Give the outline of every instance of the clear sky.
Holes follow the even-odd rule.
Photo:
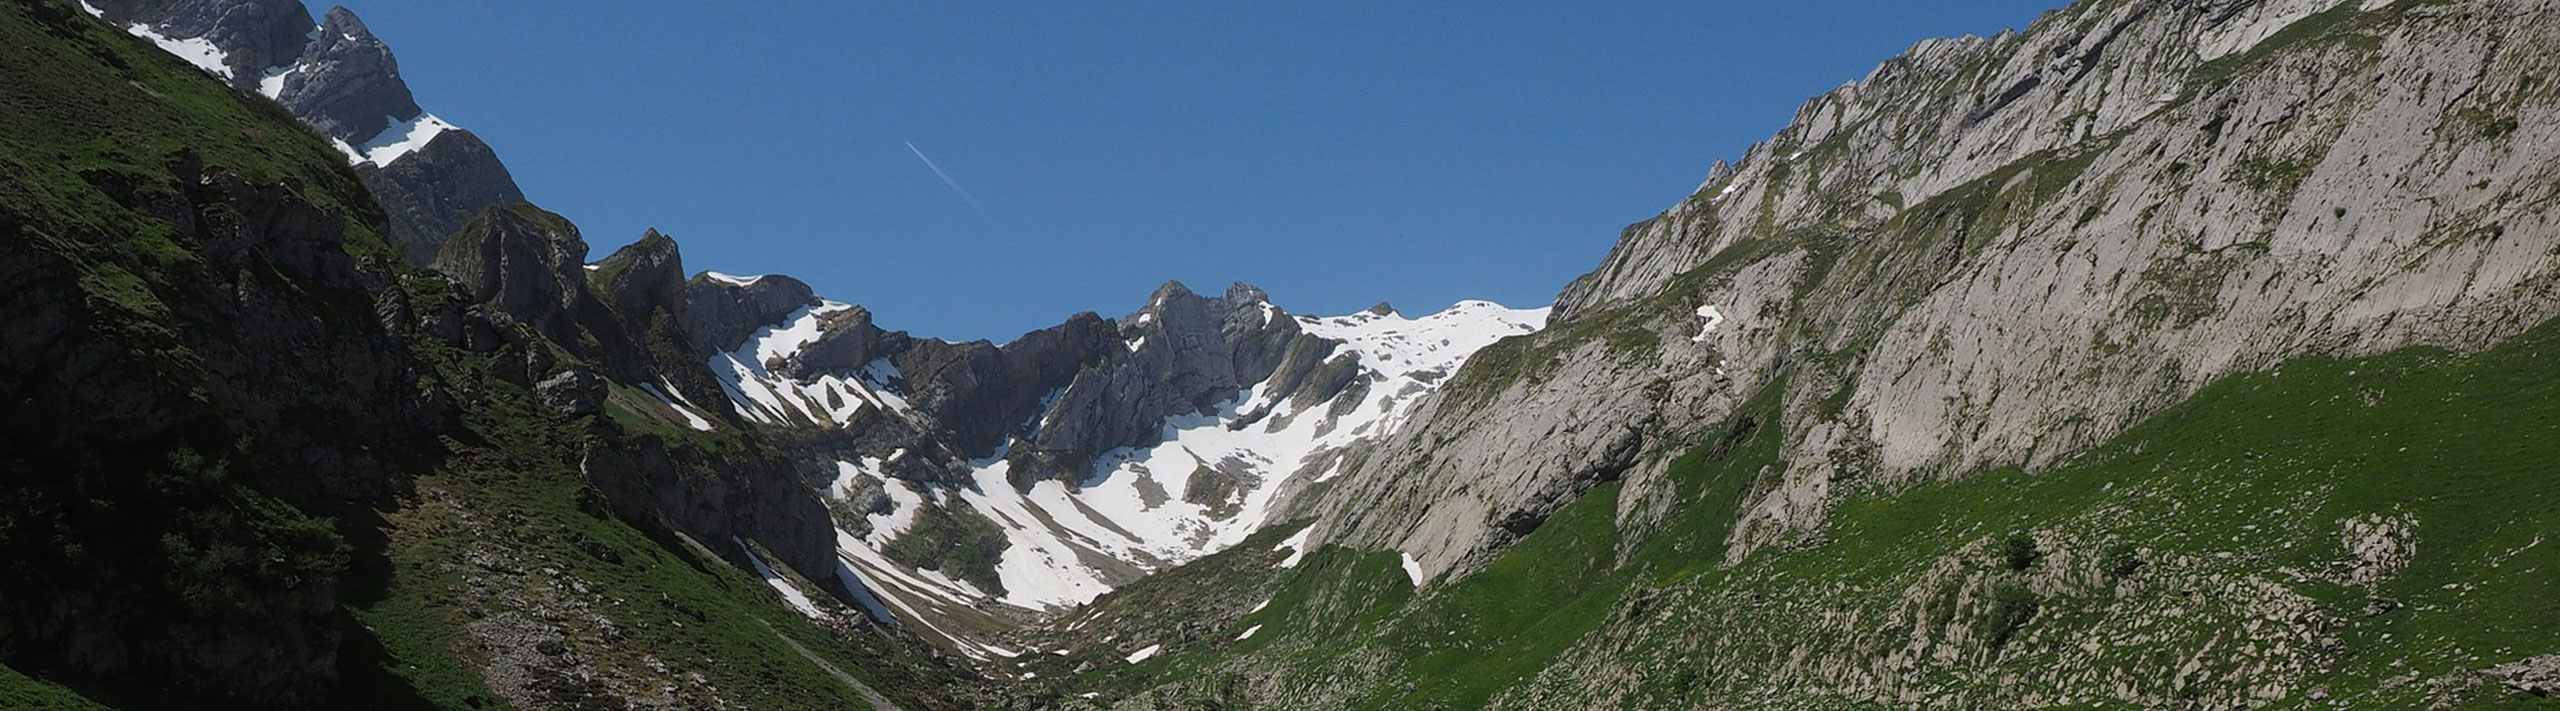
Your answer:
[[[929,2],[590,0],[345,0],[393,47],[422,106],[483,136],[509,164],[530,199],[579,223],[598,258],[654,226],[679,240],[690,270],[793,274],[830,298],[869,305],[884,326],[928,336],[1004,340],[1086,310],[1122,316],[1169,277],[1209,292],[1237,280],[1258,284],[1292,312],[1338,315],[1384,300],[1415,316],[1470,297],[1535,307],[1599,261],[1623,226],[1656,214],[1693,190],[1713,164],[1776,132],[1804,100],[1857,77],[1921,38],[2022,29],[2055,0],[1729,0],[1649,3]]]

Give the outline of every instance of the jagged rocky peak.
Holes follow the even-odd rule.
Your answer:
[[[285,65],[301,55],[311,39],[313,27],[308,9],[298,0],[89,0],[88,6],[119,27],[146,25],[154,35],[175,39],[201,39],[220,51],[219,64],[225,71],[217,71],[228,83],[245,88],[256,86],[270,68]]]
[[[1311,338],[1259,288],[1237,282],[1216,298],[1201,296],[1177,281],[1169,281],[1152,295],[1146,306],[1119,323],[1127,354],[1076,374],[1031,434],[1011,449],[1009,474],[1018,485],[1045,478],[1080,479],[1088,474],[1095,456],[1115,448],[1153,445],[1162,440],[1165,418],[1208,412],[1268,378],[1290,358],[1320,362],[1331,350],[1302,342]],[[1312,362],[1289,368],[1293,373],[1311,370]]]
[[[589,248],[574,225],[566,219],[528,204],[519,203],[487,209],[443,245],[434,262],[434,269],[461,283],[474,299],[495,313],[548,330],[546,324],[565,324],[586,292],[583,262]]]
[[[365,144],[380,135],[392,122],[412,120],[423,114],[401,76],[390,48],[376,38],[355,14],[343,7],[334,7],[326,14],[314,39],[295,70],[284,76],[281,92],[274,97],[325,135],[353,144]]]
[[[873,313],[865,307],[856,305],[818,315],[819,337],[800,351],[777,363],[768,364],[776,373],[785,377],[803,379],[834,373],[858,371],[875,360],[905,351],[912,339],[904,333],[884,330],[873,323]]]
[[[1236,346],[1266,332],[1295,333],[1295,323],[1271,301],[1262,289],[1242,282],[1232,283],[1221,296],[1211,298],[1195,293],[1179,281],[1169,281],[1153,293],[1145,307],[1122,320],[1122,329],[1130,339],[1133,352],[1149,345],[1179,350],[1206,349],[1214,353],[1231,351]],[[1249,366],[1245,370],[1264,370]]]
[[[692,308],[684,326],[695,343],[711,353],[722,353],[737,349],[754,332],[769,325],[785,323],[794,312],[819,306],[822,302],[805,282],[780,274],[740,277],[710,270],[693,276],[685,285],[686,299]]]

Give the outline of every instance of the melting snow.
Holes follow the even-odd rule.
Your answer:
[[[1092,477],[1082,482],[1040,481],[1023,493],[1012,487],[1003,453],[972,463],[976,487],[954,492],[1005,531],[1009,544],[996,567],[1007,591],[1002,602],[1030,609],[1054,609],[1086,603],[1113,586],[1083,558],[1097,554],[1151,568],[1182,563],[1238,543],[1265,523],[1285,480],[1299,475],[1322,481],[1339,473],[1336,454],[1394,428],[1408,408],[1476,350],[1505,337],[1532,332],[1543,324],[1547,309],[1512,310],[1489,302],[1470,301],[1419,319],[1371,314],[1301,321],[1308,331],[1346,342],[1343,351],[1356,354],[1375,379],[1358,405],[1337,409],[1329,402],[1303,407],[1259,385],[1204,414],[1170,417],[1157,447],[1116,449],[1097,458]],[[1195,471],[1217,471],[1242,481],[1241,492],[1227,501],[1202,504],[1185,500],[1186,486]],[[1282,546],[1294,549],[1286,566],[1301,561],[1310,531],[1302,531]],[[1257,413],[1253,426],[1235,426]]]
[[[1461,301],[1447,310],[1412,320],[1395,313],[1377,314],[1365,312],[1333,318],[1302,318],[1303,329],[1315,335],[1345,342],[1350,350],[1361,354],[1366,367],[1390,378],[1425,371],[1452,371],[1478,350],[1503,338],[1531,333],[1543,326],[1550,309],[1511,309],[1486,301]]]
[[[1126,658],[1127,662],[1133,664],[1139,663],[1151,658],[1161,651],[1161,644],[1146,647],[1131,654]]]
[[[743,540],[732,537],[734,541],[746,555],[754,569],[763,580],[781,594],[793,608],[814,619],[824,619],[828,616],[818,607],[812,599],[766,563]]]
[[[738,287],[748,287],[761,279],[766,275],[739,276],[713,271],[705,271],[704,276],[712,280]]]
[[[1702,305],[1694,312],[1701,321],[1701,330],[1699,334],[1691,339],[1693,343],[1705,343],[1715,331],[1726,319],[1715,305]]]
[[[1297,565],[1304,557],[1307,551],[1307,542],[1314,530],[1314,526],[1309,525],[1276,546],[1273,550],[1290,550],[1291,554],[1277,564],[1278,568],[1291,568]]]
[[[261,78],[258,89],[260,94],[270,99],[279,98],[284,88],[284,84],[289,76],[300,69],[299,65],[269,69]]]
[[[900,414],[910,411],[904,398],[891,391],[889,386],[900,379],[894,367],[877,360],[852,378],[829,374],[804,382],[796,382],[776,376],[767,366],[796,354],[822,336],[823,316],[853,307],[843,303],[824,301],[817,305],[796,310],[779,323],[757,330],[735,351],[710,357],[709,365],[741,414],[759,423],[802,422],[843,425],[863,409],[874,406]],[[737,279],[723,274],[714,276],[725,281]]]
[[[154,28],[146,24],[137,23],[126,28],[129,33],[152,41],[162,49],[209,73],[227,80],[231,78],[232,70],[225,64],[228,55],[207,38],[174,39],[161,34]],[[83,7],[94,14],[104,15],[84,2]]]
[[[856,600],[870,617],[885,624],[896,625],[899,620],[872,591],[851,568],[846,565],[840,557],[835,567],[835,573],[840,583],[853,594]]]
[[[681,392],[670,386],[663,390],[648,383],[641,383],[637,387],[659,400],[685,419],[689,427],[699,431],[709,431],[713,429],[713,424],[690,408],[688,402],[680,401]],[[670,398],[669,392],[676,393],[677,398]]]
[[[833,498],[845,498],[855,474],[866,474],[882,482],[882,490],[891,503],[891,510],[884,514],[866,514],[872,530],[865,540],[877,545],[885,545],[887,541],[906,531],[913,523],[917,509],[925,503],[924,497],[915,491],[912,483],[889,477],[879,468],[883,460],[866,457],[860,466],[850,462],[839,462],[839,474],[833,494]]]
[[[387,166],[402,156],[422,148],[442,132],[458,128],[431,114],[423,113],[406,121],[390,116],[391,123],[380,133],[360,146],[341,147],[348,151],[353,163],[372,163],[378,166]]]

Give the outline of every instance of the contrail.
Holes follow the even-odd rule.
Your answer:
[[[910,141],[904,144],[939,178],[974,209],[982,214],[986,212],[985,207],[973,196]]]

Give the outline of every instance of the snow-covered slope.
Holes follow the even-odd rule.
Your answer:
[[[1532,333],[1544,324],[1547,309],[1510,309],[1490,302],[1468,301],[1428,316],[1410,319],[1385,308],[1339,317],[1291,317],[1305,333],[1337,343],[1330,360],[1355,363],[1355,383],[1321,400],[1278,391],[1282,383],[1252,383],[1205,410],[1164,419],[1159,444],[1102,451],[1081,478],[1021,478],[1008,457],[1012,444],[965,464],[966,480],[921,481],[892,473],[908,449],[836,462],[836,477],[822,486],[821,496],[863,514],[838,537],[846,575],[917,632],[952,640],[963,653],[1009,655],[961,617],[984,617],[991,605],[1016,615],[1046,613],[1086,602],[1139,574],[1177,565],[1235,544],[1268,522],[1292,479],[1316,482],[1337,475],[1346,452],[1398,427],[1406,413],[1476,351],[1505,337]],[[851,372],[785,377],[778,367],[824,336],[830,316],[852,306],[820,299],[753,333],[738,347],[709,358],[740,415],[753,422],[786,428],[862,426],[857,414],[874,409],[929,431],[933,426],[907,404],[907,383],[887,357]],[[883,552],[931,506],[963,507],[997,526],[1004,545],[993,566],[1002,590],[989,590],[948,573],[901,564]],[[742,287],[752,279],[708,273],[706,278]],[[1057,406],[1054,392],[1034,420],[1048,419]],[[1134,337],[1116,348],[1145,347]]]

